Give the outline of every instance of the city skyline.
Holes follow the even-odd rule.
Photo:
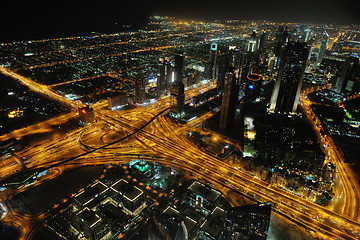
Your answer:
[[[259,20],[282,22],[316,23],[321,24],[360,24],[360,18],[357,11],[355,1],[345,2],[320,0],[314,1],[306,0],[295,3],[283,0],[271,1],[260,0],[255,2],[248,1],[240,2],[228,1],[216,3],[212,3],[205,1],[189,2],[191,1],[171,2],[166,1],[146,2],[136,4],[129,2],[127,6],[114,6],[115,3],[91,4],[76,6],[69,4],[58,4],[54,6],[48,6],[38,2],[24,3],[23,7],[19,9],[10,2],[4,3],[4,9],[18,9],[13,15],[2,15],[0,20],[3,24],[1,42],[19,41],[70,36],[77,36],[89,34],[92,32],[111,33],[122,31],[130,25],[134,28],[144,25],[150,16],[158,15],[189,19],[211,21],[222,19]]]
[[[338,25],[229,19],[221,18],[216,21],[192,20],[181,18],[158,15],[149,17],[145,25],[129,27],[119,20],[121,31],[108,33],[100,32],[64,32],[55,23],[50,28],[57,37],[4,43],[0,45],[0,238],[11,239],[78,239],[102,240],[109,239],[161,239],[222,240],[245,238],[308,239],[319,238],[357,239],[360,235],[360,163],[358,159],[360,139],[360,35],[357,25]],[[93,24],[109,5],[104,4],[89,16],[69,14],[64,22],[71,23],[75,18]],[[203,14],[215,8],[194,2],[194,9],[203,7]],[[103,30],[102,24],[114,16],[110,14],[96,26]],[[159,11],[173,7],[176,3],[161,7],[155,6]],[[67,5],[58,10],[74,11]],[[184,5],[178,4],[178,14]],[[253,4],[243,3],[244,8]]]

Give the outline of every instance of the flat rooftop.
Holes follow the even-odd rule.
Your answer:
[[[77,213],[76,215],[80,220],[80,221],[86,225],[91,229],[95,227],[99,222],[100,224],[101,219],[98,215],[88,208],[87,207]]]
[[[226,222],[227,213],[226,211],[219,207],[216,207],[213,211],[204,222],[201,226],[200,228],[206,232],[210,234],[215,237],[217,237],[219,233],[220,233],[224,226],[225,220]]]
[[[88,188],[86,188],[86,189],[75,196],[75,200],[84,206],[91,202],[94,198],[99,196],[105,193],[108,189],[108,187],[103,183],[99,181],[98,181]]]
[[[169,216],[174,217],[180,221],[184,221],[184,223],[188,231],[192,231],[191,230],[197,223],[196,221],[187,216],[183,215],[177,210],[174,208],[170,206],[168,206],[163,212]]]
[[[111,186],[111,189],[116,192],[117,192],[129,201],[132,202],[137,201],[135,200],[139,197],[143,194],[143,191],[137,187],[130,184],[125,180],[123,179],[121,179],[115,183]]]
[[[201,196],[213,203],[221,196],[221,192],[214,189],[199,182],[196,181],[192,183],[188,189],[196,194]]]

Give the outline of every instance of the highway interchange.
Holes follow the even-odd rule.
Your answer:
[[[166,116],[169,106],[169,98],[160,99],[156,102],[144,107],[139,106],[130,110],[110,111],[105,109],[106,102],[94,104],[96,123],[70,132],[64,136],[44,142],[36,146],[21,150],[15,154],[23,159],[28,169],[34,169],[42,167],[52,167],[54,173],[49,175],[50,179],[55,178],[65,169],[75,166],[117,163],[129,161],[136,156],[172,166],[176,168],[190,172],[195,178],[212,184],[220,189],[225,186],[248,196],[260,202],[271,202],[274,210],[286,216],[299,225],[326,238],[355,239],[360,238],[359,207],[359,187],[354,176],[346,165],[330,136],[320,134],[321,125],[309,108],[310,102],[305,96],[312,91],[308,90],[302,94],[301,100],[304,111],[312,122],[320,143],[324,145],[324,151],[328,156],[328,160],[334,163],[337,168],[337,176],[343,188],[335,190],[336,195],[334,203],[327,207],[321,206],[303,199],[282,189],[273,186],[240,170],[233,165],[222,161],[201,151],[187,140],[186,136],[200,120],[181,125],[175,123]],[[77,102],[71,101],[59,95],[46,86],[37,83],[5,68],[0,66],[0,72],[21,82],[34,91],[43,94],[64,104],[73,109],[72,113],[53,119],[60,122],[76,116],[76,109],[82,105]],[[3,220],[22,227],[22,239],[28,239],[33,233],[33,227],[45,219],[46,213],[35,216],[31,216],[17,213],[15,209],[9,209]],[[1,176],[8,176],[22,169],[18,164],[13,164],[14,160],[10,158],[1,164]],[[203,90],[215,87],[211,82],[196,89],[191,89],[186,92],[188,98],[197,94],[199,90]],[[31,131],[38,132],[46,131],[46,124],[34,128],[30,127]],[[341,201],[342,207],[334,207],[337,201]],[[209,113],[203,116],[209,117],[213,114]],[[9,193],[8,197],[18,193]]]

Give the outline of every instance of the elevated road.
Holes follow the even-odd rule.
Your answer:
[[[319,231],[333,238],[352,239],[357,239],[360,235],[358,192],[354,186],[353,178],[347,176],[348,169],[344,165],[343,160],[336,150],[329,150],[332,157],[336,164],[341,181],[344,185],[344,193],[346,205],[341,212],[336,212],[312,202],[303,199],[282,189],[272,186],[268,183],[252,176],[224,162],[201,151],[184,137],[184,133],[191,131],[198,121],[185,125],[177,125],[163,115],[168,109],[168,99],[163,99],[145,108],[138,108],[124,111],[120,114],[95,107],[98,123],[94,125],[95,129],[99,124],[106,124],[126,132],[126,136],[120,138],[112,142],[98,146],[92,146],[84,149],[79,142],[83,130],[77,130],[53,143],[47,143],[22,152],[19,156],[25,158],[24,164],[30,169],[42,167],[52,168],[62,166],[69,166],[73,164],[95,165],[116,161],[117,157],[124,155],[132,156],[141,155],[155,156],[154,161],[166,161],[166,164],[195,173],[199,179],[204,178],[231,188],[248,195],[260,202],[272,202],[274,209],[315,232]],[[44,94],[75,109],[81,105],[54,93],[46,87],[21,76],[5,68],[0,67],[1,72],[18,80],[34,91]],[[320,141],[326,143],[327,148],[336,149],[329,139],[322,137]],[[100,139],[104,134],[100,131],[93,131],[92,138]],[[131,143],[125,148],[122,144],[123,140]],[[303,106],[306,113],[308,110],[304,101]],[[188,96],[197,92],[189,90]],[[52,154],[46,154],[45,151],[51,151]],[[23,223],[27,221],[25,215]],[[211,116],[210,113],[204,116]]]

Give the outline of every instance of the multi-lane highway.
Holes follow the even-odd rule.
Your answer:
[[[336,210],[329,207],[324,207],[292,194],[284,190],[273,186],[238,169],[233,166],[203,152],[186,139],[185,134],[193,129],[204,118],[212,116],[211,112],[205,115],[199,119],[184,125],[178,125],[163,114],[169,106],[168,98],[161,99],[156,102],[145,107],[137,107],[133,109],[115,112],[104,109],[104,103],[94,105],[97,122],[90,126],[74,130],[66,135],[17,152],[29,169],[53,166],[66,162],[67,167],[82,165],[92,165],[131,160],[132,156],[140,155],[144,157],[150,157],[155,161],[168,164],[180,169],[192,172],[196,178],[201,179],[234,189],[260,202],[272,202],[274,209],[292,219],[299,224],[314,232],[321,232],[332,238],[355,239],[360,236],[359,209],[359,191],[354,178],[349,171],[337,149],[329,136],[321,136],[318,124],[309,107],[310,103],[304,96],[310,92],[304,92],[301,99],[303,108],[313,123],[318,135],[320,142],[324,144],[324,150],[331,161],[335,163],[343,189],[335,192],[341,194],[344,206]],[[79,103],[71,101],[53,92],[48,88],[9,70],[1,66],[0,71],[22,82],[33,90],[59,101],[73,108],[80,107]],[[23,239],[31,234],[31,226],[41,221],[46,216],[23,216],[12,209],[7,218],[20,224],[26,223],[28,227],[23,229]],[[191,89],[186,92],[188,98],[195,95],[200,91],[214,87],[211,82],[196,89]],[[9,176],[19,165],[7,163],[3,164],[0,171]],[[74,115],[69,113],[69,117]]]

